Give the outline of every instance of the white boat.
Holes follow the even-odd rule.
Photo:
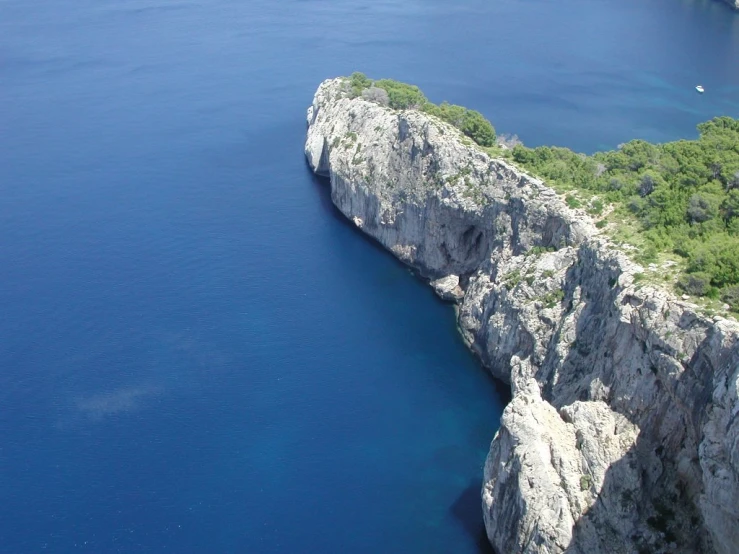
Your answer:
[[[705,90],[703,86],[699,85],[695,87],[696,91],[700,93],[704,93]]]

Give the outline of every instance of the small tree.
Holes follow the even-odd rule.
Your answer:
[[[372,85],[372,80],[370,79],[364,74],[360,72],[353,72],[349,79],[349,84],[351,95],[354,98],[362,94],[362,91]]]
[[[390,101],[387,91],[381,88],[373,86],[362,91],[362,98],[368,101],[376,103],[383,106],[388,106]]]
[[[736,171],[727,181],[727,190],[739,189],[739,171]]]
[[[687,216],[691,223],[701,223],[709,220],[715,217],[718,211],[716,203],[713,199],[706,195],[697,193],[690,197],[687,210]]]
[[[681,276],[678,281],[678,286],[686,293],[696,296],[705,296],[711,291],[710,276],[704,273],[694,273],[692,274],[685,274]]]
[[[478,144],[482,146],[494,146],[496,137],[495,131],[491,123],[479,112],[472,110],[467,110],[464,117],[460,130]]]
[[[639,184],[639,194],[641,197],[645,197],[651,194],[655,190],[656,186],[656,180],[655,176],[651,173],[647,171],[642,177]]]
[[[721,207],[722,214],[726,222],[729,223],[732,218],[739,218],[739,189],[731,189],[727,196],[723,201]]]
[[[383,79],[375,82],[374,85],[385,90],[388,94],[390,107],[401,110],[419,108],[428,102],[426,98],[417,86],[411,85],[388,79]]]
[[[721,299],[729,305],[731,309],[735,311],[739,311],[739,286],[732,286],[724,288],[721,294]]]

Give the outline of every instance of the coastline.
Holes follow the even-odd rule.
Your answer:
[[[511,384],[513,397],[503,416],[486,464],[483,491],[483,511],[490,541],[499,552],[617,552],[648,548],[654,552],[704,549],[728,553],[737,539],[736,515],[730,503],[739,490],[733,453],[739,432],[731,416],[737,405],[736,384],[739,328],[734,320],[702,317],[696,307],[659,288],[635,282],[641,268],[616,249],[584,215],[569,209],[551,188],[466,144],[457,129],[419,112],[394,110],[343,95],[341,79],[323,82],[308,113],[307,159],[314,172],[330,177],[332,201],[346,217],[430,281],[440,296],[457,304],[459,328],[466,342],[495,376]],[[611,550],[605,545],[618,540],[621,549]],[[603,429],[616,429],[612,437],[601,434]]]

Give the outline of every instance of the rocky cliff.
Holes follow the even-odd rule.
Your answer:
[[[481,502],[489,539],[499,554],[537,553],[738,552],[739,544],[739,327],[733,319],[703,317],[694,305],[638,280],[643,269],[631,261],[598,230],[585,214],[570,210],[554,191],[506,162],[489,157],[451,126],[422,112],[394,110],[359,98],[349,99],[343,79],[333,79],[321,84],[308,111],[307,159],[314,172],[329,177],[333,202],[353,223],[423,275],[442,297],[457,303],[459,328],[468,343],[495,376],[510,383],[513,397],[504,412],[485,464]]]

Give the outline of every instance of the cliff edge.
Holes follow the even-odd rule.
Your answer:
[[[482,506],[488,537],[499,554],[712,552],[731,554],[739,549],[739,325],[732,319],[703,317],[696,307],[665,290],[637,281],[642,269],[599,232],[587,215],[569,208],[553,190],[504,161],[488,157],[455,128],[430,115],[411,110],[398,111],[350,95],[345,79],[332,79],[320,84],[307,114],[308,126],[305,153],[313,171],[330,179],[332,201],[353,223],[427,278],[440,296],[458,304],[458,323],[465,340],[495,376],[511,384],[513,399],[504,411],[485,465],[482,488]]]

